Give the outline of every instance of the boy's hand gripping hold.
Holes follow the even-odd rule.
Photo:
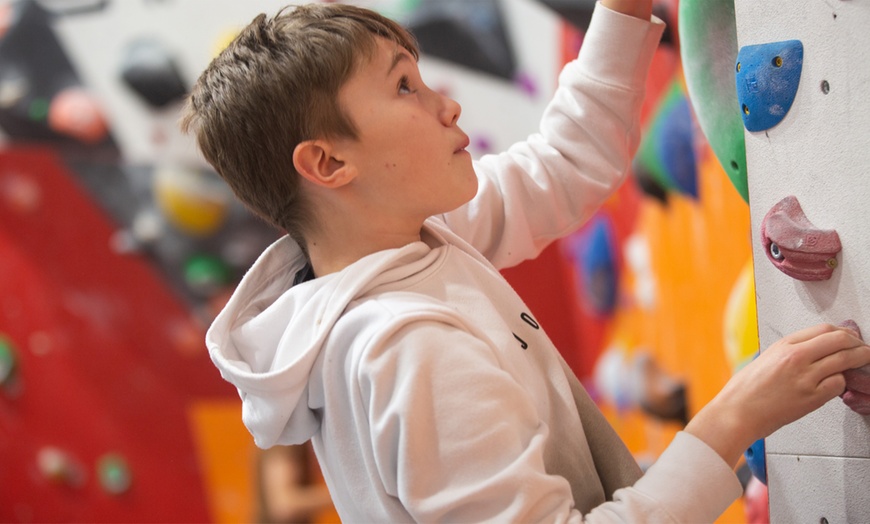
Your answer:
[[[842,372],[870,364],[870,349],[853,331],[828,324],[820,324],[788,335],[773,344],[757,358],[737,373],[714,399],[691,420],[685,430],[702,439],[733,466],[742,454],[754,441],[768,436],[779,428],[808,414],[844,392],[846,383]]]

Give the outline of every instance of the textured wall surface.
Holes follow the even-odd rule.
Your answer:
[[[870,2],[846,0],[769,0],[765,2],[735,0],[739,47],[789,40],[801,40],[804,51],[802,71],[794,103],[782,121],[765,131],[745,132],[760,342],[763,349],[786,333],[820,322],[840,323],[850,318],[868,334],[870,328],[870,244],[866,238],[870,212],[867,205],[870,189],[866,171],[870,162],[870,62],[866,51],[870,42]],[[840,399],[834,399],[815,413],[778,431],[766,441],[772,522],[870,522],[870,491],[866,487],[870,457],[870,420],[848,409]],[[791,194],[798,199],[807,218],[818,228],[837,230],[843,247],[833,274],[829,280],[801,281],[780,272],[768,259],[760,234],[762,219],[775,204]]]

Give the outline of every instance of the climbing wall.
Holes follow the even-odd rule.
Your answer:
[[[851,319],[866,335],[870,332],[870,243],[865,239],[870,216],[867,204],[870,191],[866,173],[870,160],[870,69],[866,52],[870,43],[870,2],[843,0],[735,0],[739,52],[734,67],[739,111],[744,122],[760,342],[762,349],[789,332],[820,322],[840,324]],[[866,488],[870,472],[870,423],[864,414],[870,413],[865,394],[866,374],[854,372],[847,383],[859,392],[832,400],[816,412],[776,432],[765,441],[771,522],[841,523],[870,521],[870,491]]]

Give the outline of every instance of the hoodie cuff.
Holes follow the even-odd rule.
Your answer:
[[[743,488],[731,467],[714,451],[705,443],[691,434],[681,431],[657,460],[634,486],[635,489],[660,502],[676,522],[714,522],[743,492]]]
[[[575,62],[584,73],[592,78],[601,79],[609,84],[632,90],[645,88],[647,74],[654,54],[665,28],[664,21],[654,16],[648,21],[614,11],[597,2],[589,25],[585,34],[578,58]]]

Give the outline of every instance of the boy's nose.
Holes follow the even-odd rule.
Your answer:
[[[441,112],[441,119],[445,126],[451,126],[456,124],[461,113],[461,107],[459,103],[449,97],[440,94],[442,103]]]

